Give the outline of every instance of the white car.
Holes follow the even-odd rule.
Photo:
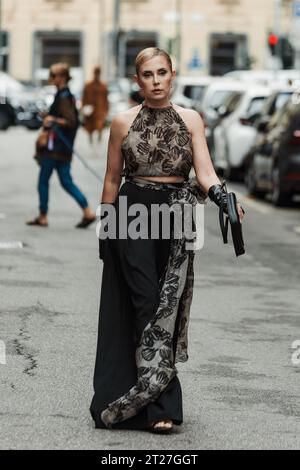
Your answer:
[[[205,127],[205,131],[208,145],[212,153],[212,159],[214,156],[214,138],[213,131],[220,118],[218,110],[232,94],[232,93],[246,87],[240,82],[235,80],[222,78],[216,78],[207,88],[204,93],[201,101],[195,106],[195,110],[199,112],[203,119]]]
[[[197,109],[205,116],[212,111],[216,113],[218,109],[232,92],[240,89],[244,89],[244,85],[239,81],[233,79],[225,78],[218,78],[209,85],[203,94],[202,98]]]
[[[223,76],[230,78],[243,81],[244,82],[255,82],[258,84],[277,87],[282,85],[286,85],[291,84],[296,81],[300,79],[300,70],[280,70],[276,71],[268,70],[242,70],[229,72]]]
[[[215,80],[214,77],[208,76],[190,76],[182,77],[180,76],[175,79],[174,90],[171,99],[173,103],[186,108],[194,108],[197,102],[201,100],[204,93],[208,86]]]
[[[214,164],[217,169],[222,169],[227,178],[231,178],[240,172],[243,168],[244,161],[247,154],[253,144],[257,134],[257,129],[253,126],[254,122],[259,116],[266,98],[270,96],[272,91],[271,87],[263,87],[249,83],[243,88],[236,92],[235,106],[227,117],[225,108],[219,110],[225,117],[214,130],[214,142],[215,146],[214,159]]]
[[[25,91],[25,86],[24,86],[19,82],[12,77],[5,73],[0,71],[0,95],[3,97],[7,97],[9,98],[14,95],[18,93],[21,93]]]

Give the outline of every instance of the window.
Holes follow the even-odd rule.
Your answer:
[[[256,97],[251,100],[247,111],[247,116],[251,117],[261,113],[262,108],[266,98],[264,97]]]
[[[211,75],[222,75],[233,70],[244,69],[248,69],[248,55],[247,36],[243,34],[227,33],[211,33],[209,45],[210,50],[209,67],[209,71]]]
[[[282,120],[287,113],[288,105],[289,105],[289,101],[285,101],[287,102],[273,114],[270,121],[268,125],[268,130],[270,130],[277,126]]]
[[[233,93],[230,97],[225,100],[224,105],[226,106],[228,113],[229,114],[233,113],[237,108],[240,102],[243,95],[242,93]]]
[[[0,33],[0,70],[2,70],[6,72],[9,70],[9,40],[8,33],[4,31],[3,31],[1,32]]]
[[[232,94],[232,90],[217,90],[213,95],[211,99],[210,107],[214,109],[218,109],[231,94]]]
[[[66,62],[72,67],[80,67],[80,38],[62,37],[58,38],[52,37],[41,37],[42,55],[41,60],[43,68],[49,68],[53,63],[60,62]]]
[[[275,107],[274,111],[276,111],[282,107],[288,100],[291,97],[292,93],[290,92],[281,92],[283,93],[279,93],[276,99],[275,103]]]
[[[127,36],[124,36],[125,56],[125,66],[124,75],[129,78],[135,74],[135,69],[134,62],[135,58],[140,51],[145,48],[150,47],[157,47],[157,42],[156,33],[150,33],[152,32],[147,33],[137,32],[135,33],[129,32]]]
[[[183,92],[184,96],[193,100],[200,100],[206,87],[207,86],[197,85],[186,85]]]

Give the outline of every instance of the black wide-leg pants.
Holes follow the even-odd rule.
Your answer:
[[[170,246],[170,239],[164,239],[160,236],[160,239],[118,239],[109,239],[104,259],[100,301],[97,349],[94,376],[94,394],[90,409],[96,428],[106,428],[100,416],[107,405],[127,393],[137,380],[137,369],[135,357],[135,353],[141,333],[154,315],[159,305],[159,280],[168,261]],[[122,422],[116,423],[112,428],[135,429],[146,429],[150,421],[167,419],[171,419],[177,425],[181,424],[183,419],[182,406],[182,396],[180,383],[177,374],[171,381],[156,401],[149,404],[133,417]],[[151,205],[167,203],[170,189],[151,189],[139,187],[132,182],[125,182],[120,189],[114,204],[118,220],[119,202],[119,196],[126,196],[128,209],[134,203],[141,203],[147,206],[149,227],[151,222]],[[179,321],[178,317],[176,324],[173,340],[174,354],[176,349]],[[134,217],[128,217],[128,223]],[[160,220],[160,235],[161,235],[161,219]]]

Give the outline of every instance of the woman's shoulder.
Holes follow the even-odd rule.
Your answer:
[[[174,109],[183,117],[189,120],[195,120],[199,119],[200,116],[198,112],[194,110],[189,108],[185,108],[175,104],[173,104]]]
[[[129,124],[130,125],[133,120],[137,115],[141,109],[141,105],[137,105],[137,106],[132,107],[115,115],[112,121],[112,125],[117,126],[121,126]]]
[[[199,113],[193,109],[185,108],[175,104],[172,104],[174,108],[183,120],[187,126],[190,132],[192,133],[194,129],[200,125],[203,121]]]
[[[141,105],[137,105],[130,108],[115,115],[111,123],[111,129],[113,133],[118,135],[122,137],[122,136],[126,135],[131,125],[138,114],[142,106]]]

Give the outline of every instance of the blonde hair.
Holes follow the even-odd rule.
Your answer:
[[[148,47],[139,52],[137,56],[136,55],[135,63],[136,73],[138,76],[140,68],[143,63],[157,56],[164,56],[167,61],[171,71],[172,71],[173,67],[172,64],[172,60],[169,54],[165,51],[157,47]]]
[[[51,75],[51,73],[65,77],[67,82],[71,80],[70,70],[70,66],[66,63],[55,63],[51,65],[49,70]]]

